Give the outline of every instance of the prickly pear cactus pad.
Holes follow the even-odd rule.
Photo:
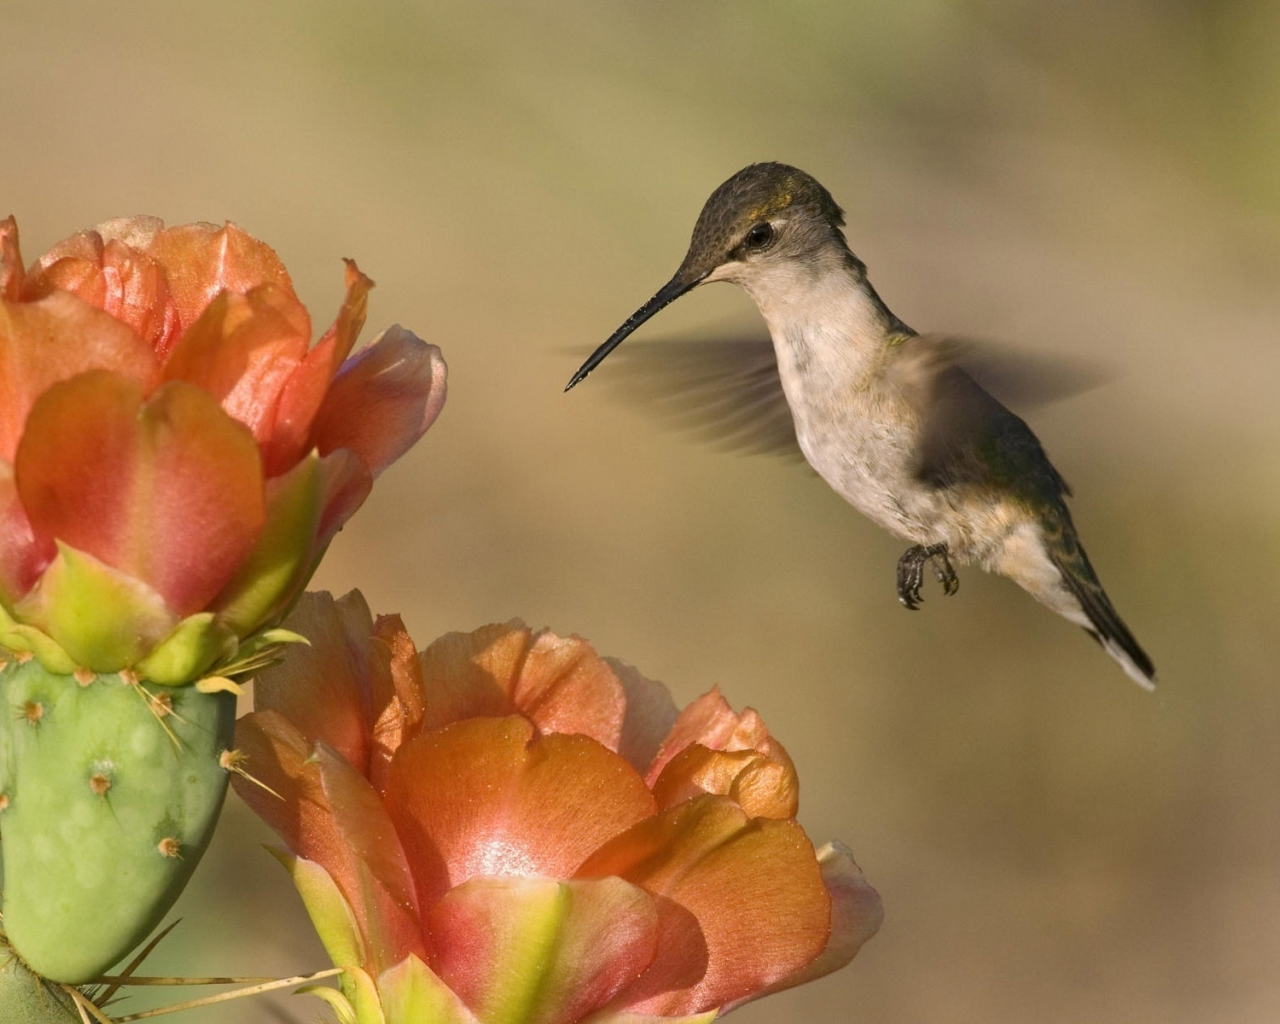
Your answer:
[[[80,1024],[81,1018],[68,995],[63,991],[33,975],[24,967],[13,951],[0,942],[0,1018],[8,1024]]]
[[[201,692],[193,685],[173,687],[141,683],[130,673],[57,675],[31,659],[7,664],[0,673],[0,835],[4,857],[3,924],[10,942],[34,971],[55,980],[78,984],[100,975],[138,944],[158,923],[182,889],[212,835],[229,778],[225,757],[233,738],[235,695]]]

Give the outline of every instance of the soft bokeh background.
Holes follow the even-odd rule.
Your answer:
[[[384,477],[364,510],[337,540],[316,582],[338,592],[359,585],[377,610],[400,610],[418,640],[514,616],[580,634],[669,683],[682,701],[719,682],[735,703],[755,705],[792,752],[803,776],[802,820],[814,837],[850,843],[888,908],[883,932],[838,976],[740,1011],[740,1022],[1256,1022],[1280,1019],[1279,469],[1280,9],[1272,0],[1182,0],[825,2],[279,3],[15,3],[0,3],[0,212],[17,214],[28,259],[69,232],[114,215],[149,212],[171,221],[232,219],[277,247],[321,327],[341,300],[341,256],[353,256],[376,281],[369,327],[400,321],[443,347],[451,369],[449,407],[422,444]],[[1026,413],[1076,492],[1075,518],[1114,600],[1161,669],[1158,694],[1141,693],[1092,643],[1003,581],[965,571],[959,596],[906,615],[893,598],[893,566],[904,545],[860,518],[802,468],[703,449],[612,400],[604,369],[570,396],[560,389],[581,358],[671,274],[706,194],[744,163],[780,158],[815,173],[848,209],[850,238],[887,302],[910,323],[1100,360],[1116,372],[1103,388]],[[232,797],[217,842],[179,908],[186,921],[148,967],[153,973],[296,972],[325,966],[285,877],[258,846],[267,836]],[[645,334],[755,325],[750,301],[728,287],[698,291],[672,308]],[[300,997],[199,1011],[194,1022],[317,1020],[321,1004]]]

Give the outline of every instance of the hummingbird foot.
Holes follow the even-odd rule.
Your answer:
[[[958,578],[949,560],[947,546],[940,543],[928,546],[918,545],[907,550],[899,560],[897,568],[897,592],[900,603],[909,610],[917,610],[923,600],[921,592],[924,576],[924,567],[927,562],[948,597],[958,591]]]

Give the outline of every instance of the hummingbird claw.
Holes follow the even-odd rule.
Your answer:
[[[946,545],[938,544],[929,549],[933,553],[929,560],[935,577],[943,587],[945,596],[953,596],[958,590],[959,583],[958,577],[950,562]]]
[[[958,578],[950,562],[946,544],[935,544],[929,546],[917,545],[907,550],[899,560],[897,568],[897,592],[900,603],[909,610],[916,610],[923,601],[921,594],[925,563],[929,564],[937,580],[942,584],[946,596],[952,595],[958,591]]]

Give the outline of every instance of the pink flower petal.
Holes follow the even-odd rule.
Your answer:
[[[613,750],[618,746],[624,711],[622,688],[613,672],[586,642],[577,637],[561,638],[547,631],[535,633],[517,619],[506,624],[486,626],[467,634],[453,633],[441,637],[422,652],[423,684],[430,696],[425,726],[432,729],[466,717],[523,714],[543,733],[577,733],[589,736]]]
[[[425,941],[411,894],[412,883],[392,824],[368,782],[328,748],[314,746],[275,711],[251,713],[237,721],[236,743],[249,779],[238,775],[231,780],[239,796],[283,838],[295,854],[322,866],[340,888],[351,907],[372,956],[384,968],[412,953],[426,959]]]
[[[321,460],[323,491],[321,499],[322,511],[316,543],[316,551],[321,554],[336,534],[359,508],[372,490],[373,480],[368,468],[355,454],[344,448],[325,454]]]
[[[41,258],[39,269],[24,282],[22,297],[25,301],[33,301],[58,291],[70,292],[131,328],[151,350],[161,357],[178,328],[178,311],[169,292],[164,270],[153,260],[116,239],[105,242],[99,232],[93,231],[72,237]]]
[[[367,776],[373,752],[372,728],[396,696],[391,676],[390,651],[382,644],[371,641],[374,621],[362,596],[354,591],[336,602],[329,593],[306,593],[289,617],[288,628],[308,637],[309,645],[295,645],[269,673],[263,673],[255,685],[255,711],[277,711],[312,744],[321,741],[338,752],[359,772]]]
[[[51,539],[36,536],[19,498],[13,474],[13,468],[8,462],[0,461],[0,599],[10,607],[30,590],[56,553],[56,548]]]
[[[251,549],[266,517],[258,452],[247,431],[225,415],[209,395],[182,382],[164,385],[144,404],[138,383],[104,371],[91,371],[49,388],[34,405],[14,461],[18,490],[37,536],[58,539],[154,587],[180,617],[202,610],[225,584]]]
[[[660,807],[667,808],[702,794],[727,795],[741,806],[749,817],[793,818],[798,810],[798,779],[789,758],[777,760],[758,750],[729,751],[713,751],[699,744],[691,744],[669,761],[652,789]],[[772,740],[774,750],[781,750],[781,746]]]
[[[413,643],[398,615],[378,616],[373,634],[388,650],[391,656],[390,669],[396,696],[374,723],[373,734],[375,756],[372,760],[369,776],[378,792],[385,792],[387,776],[394,753],[411,736],[420,731],[424,719],[427,700],[423,682],[421,662]]]
[[[821,954],[807,966],[763,990],[731,1004],[725,1008],[725,1012],[751,1000],[823,977],[847,965],[867,941],[876,934],[883,920],[884,912],[879,895],[866,881],[862,872],[853,859],[852,852],[841,843],[829,843],[817,852],[824,883],[832,899],[832,915],[829,941]]]
[[[656,963],[623,994],[620,1005],[639,1013],[694,1014],[746,996],[796,972],[816,958],[828,941],[831,905],[812,846],[800,826],[791,820],[749,819],[735,803],[724,797],[701,797],[662,812],[606,844],[582,865],[576,877],[620,876],[671,902],[663,910],[672,938],[663,937]],[[706,965],[699,978],[691,978],[690,964]]]
[[[226,291],[216,297],[176,344],[164,368],[165,380],[183,380],[202,388],[220,402],[227,413],[249,427],[264,450],[273,443],[272,431],[282,390],[308,350],[310,324],[305,310],[291,293],[266,285],[242,295]]]
[[[436,954],[434,966],[441,977],[482,1020],[518,1020],[526,1024],[559,1024],[578,1020],[606,1004],[654,959],[658,940],[658,915],[652,899],[642,890],[618,878],[571,882],[542,878],[477,878],[449,891],[431,911],[429,925]]]
[[[608,656],[603,660],[611,669],[623,688],[625,708],[622,730],[616,750],[642,774],[646,772],[677,719],[679,711],[668,689],[662,683],[647,679],[632,664]]]
[[[314,447],[313,425],[335,376],[346,359],[365,320],[368,294],[374,283],[359,270],[354,261],[346,260],[345,278],[347,291],[335,322],[294,369],[281,394],[272,428],[272,444],[264,454],[269,473],[278,472],[277,467],[289,465]],[[367,415],[368,410],[359,410],[357,416]]]
[[[18,230],[15,218],[11,215],[0,222],[0,300],[13,302],[19,299],[24,277],[24,269],[20,252]]]
[[[733,711],[717,687],[696,700],[682,711],[662,745],[647,773],[647,781],[653,784],[669,760],[690,744],[699,743],[711,749],[732,751],[756,748],[768,738],[768,731],[754,710],[748,708],[740,715]]]
[[[475,876],[544,876],[567,878],[595,848],[654,812],[653,798],[635,771],[617,755],[585,736],[550,735],[537,738],[526,718],[472,718],[432,732],[423,732],[404,743],[394,757],[384,796],[413,866],[422,907],[429,907],[449,889]]]
[[[146,242],[145,253],[163,266],[178,314],[178,336],[190,328],[220,293],[226,291],[242,295],[261,285],[270,285],[298,301],[286,270],[272,249],[228,222],[221,228],[211,224],[189,224],[158,231]],[[304,334],[310,338],[309,323]]]
[[[158,368],[150,349],[129,328],[74,296],[57,291],[44,300],[28,303],[0,302],[0,457],[12,462],[30,409],[40,395],[54,384],[92,369],[112,370],[138,381],[147,392],[158,382]]]
[[[335,377],[314,422],[312,437],[315,445],[322,454],[344,447],[355,452],[376,476],[415,444],[440,413],[445,401],[447,368],[439,350],[396,324],[345,363]]]

